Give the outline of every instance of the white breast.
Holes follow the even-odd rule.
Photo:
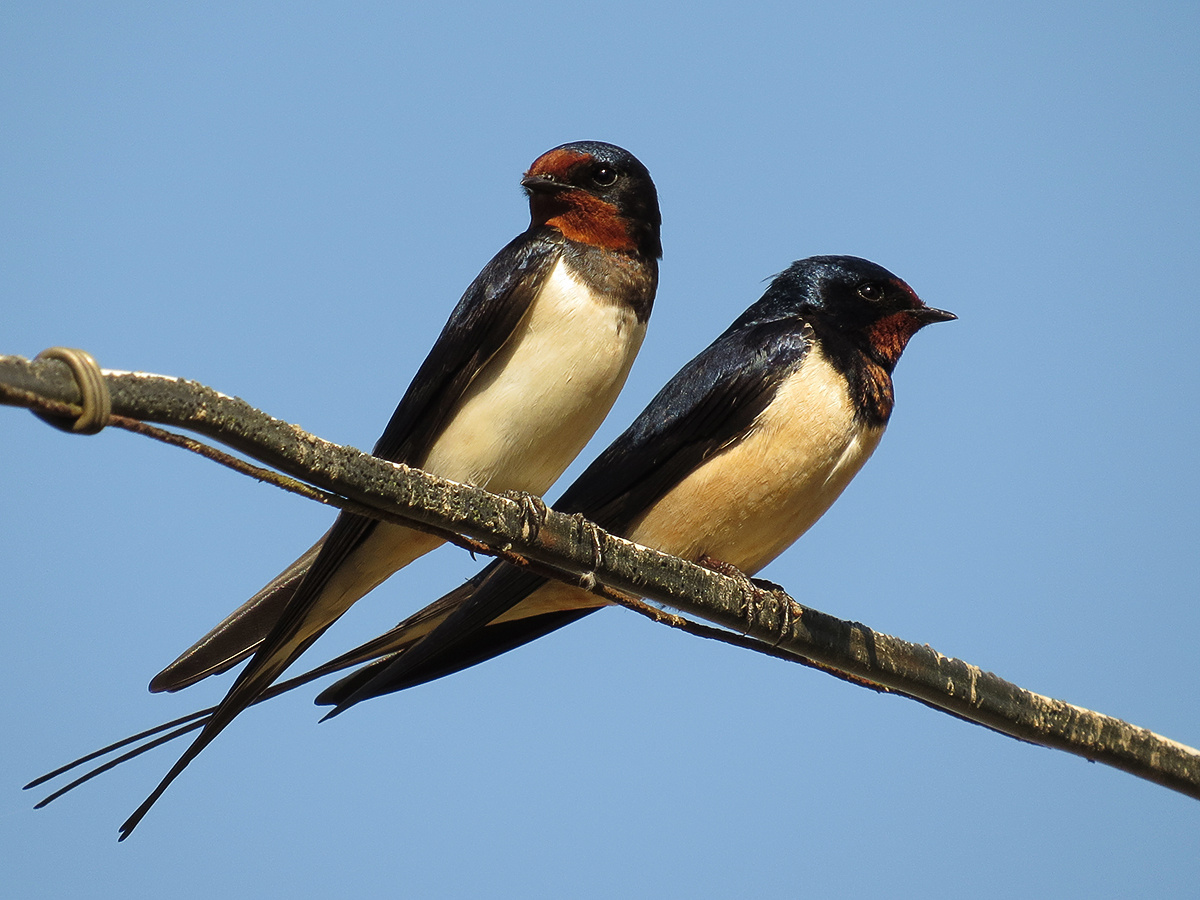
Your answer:
[[[595,297],[589,288],[572,276],[560,260],[509,341],[476,377],[421,467],[449,479],[488,487],[495,491],[520,490],[543,494],[595,433],[621,389],[646,332],[630,307]]]
[[[644,338],[645,328],[630,308],[598,298],[583,284],[573,278],[560,260],[507,343],[481,371],[455,409],[421,467],[443,477],[499,491],[520,490],[540,495],[546,491],[594,434],[618,395]],[[441,539],[394,524],[380,524],[338,569],[323,593],[322,604],[338,614],[397,570],[442,543]]]
[[[751,573],[758,571],[799,537],[829,508],[876,448],[884,428],[865,426],[856,420],[844,380],[815,346],[799,370],[781,385],[771,405],[758,417],[749,436],[713,456],[670,491],[627,536],[636,542],[695,561],[703,553]]]

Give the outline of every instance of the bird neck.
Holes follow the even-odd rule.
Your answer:
[[[824,354],[833,366],[846,380],[851,398],[858,416],[867,425],[880,428],[888,423],[894,404],[894,388],[891,376],[899,351],[893,357],[888,353],[882,353],[869,337],[864,347],[863,341],[837,328],[823,327],[821,322],[814,321],[814,334]]]
[[[658,266],[656,258],[637,253],[615,253],[592,244],[563,239],[564,235],[558,239],[562,242],[563,260],[574,276],[587,285],[596,296],[608,298],[611,302],[628,305],[634,310],[638,321],[644,323],[649,319],[658,283]]]
[[[631,253],[639,252],[641,248],[628,220],[622,216],[616,206],[584,191],[572,190],[549,195],[535,195],[531,200],[531,226],[545,225],[557,229],[570,241],[590,245],[604,250]]]

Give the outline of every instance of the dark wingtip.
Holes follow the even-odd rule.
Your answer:
[[[323,723],[339,715],[350,707],[346,706],[337,706],[324,715],[319,721],[319,723]]]
[[[177,684],[172,668],[176,663],[172,664],[154,676],[148,684],[148,691],[151,693],[172,692],[186,686]]]

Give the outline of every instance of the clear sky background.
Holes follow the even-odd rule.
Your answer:
[[[1200,746],[1200,578],[1197,574],[1200,285],[1200,8],[1190,3],[839,3],[209,4],[6,2],[0,14],[0,352],[31,356],[51,344],[85,347],[105,366],[193,377],[334,441],[370,448],[455,301],[486,260],[528,223],[518,178],[535,156],[564,141],[601,138],[631,149],[653,172],[664,211],[662,281],[648,337],[621,401],[568,477],[619,432],[671,374],[762,293],[766,279],[803,255],[846,252],[875,259],[962,320],[919,333],[897,369],[897,409],[881,448],[828,516],[765,573],[810,605],[965,659],[1026,686]],[[128,842],[116,844],[116,829],[183,748],[154,753],[35,813],[23,782],[85,750],[220,698],[228,678],[173,696],[149,696],[146,681],[328,527],[330,511],[126,432],[69,438],[17,409],[0,409],[0,681],[0,879],[10,897],[397,897],[1194,896],[1200,881],[1200,804],[1155,785],[773,660],[685,636],[614,609],[471,672],[369,703],[319,727],[311,689],[244,714],[176,783]],[[378,632],[477,570],[466,553],[447,547],[393,579],[338,624],[305,659],[316,662]]]

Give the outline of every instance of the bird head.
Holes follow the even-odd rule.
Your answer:
[[[610,249],[641,253],[655,259],[661,257],[660,225],[661,219],[655,186],[646,167],[628,151],[606,142],[584,141],[564,144],[545,153],[532,163],[521,182],[530,200],[531,227],[547,225],[558,229],[569,239]]]
[[[953,313],[927,306],[907,283],[883,267],[862,258],[847,256],[817,256],[795,262],[775,279],[759,304],[764,309],[758,314],[770,317],[785,315],[797,316],[811,322],[819,338],[826,344],[847,344],[865,353],[890,373],[913,335],[925,325],[957,319]]]

